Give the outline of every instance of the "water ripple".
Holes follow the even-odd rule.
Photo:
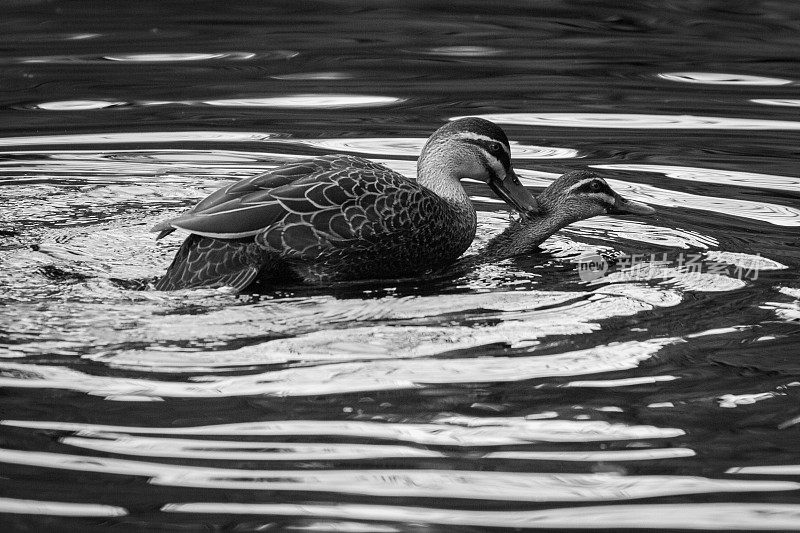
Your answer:
[[[372,361],[335,363],[293,368],[243,376],[227,377],[213,375],[196,377],[187,382],[140,379],[93,375],[60,366],[38,365],[0,361],[0,385],[11,387],[66,389],[109,398],[123,396],[203,398],[259,395],[302,396],[374,391],[411,389],[446,384],[509,382],[541,378],[582,375],[631,369],[650,358],[664,346],[681,341],[674,338],[661,338],[638,342],[624,342],[550,355],[507,357],[480,357],[441,359],[380,359]],[[400,329],[414,344],[425,329],[411,327]],[[339,349],[351,360],[354,355],[349,344],[344,347],[338,346],[341,337],[337,335],[336,344],[326,346],[326,350]],[[524,329],[523,338],[530,336],[530,326],[515,325]],[[348,330],[348,338],[358,334],[356,327]],[[377,331],[362,331],[371,338]],[[497,329],[508,329],[503,323]],[[392,346],[398,341],[393,337]]]
[[[790,302],[764,302],[759,308],[772,310],[780,320],[788,322],[800,322],[800,289],[795,289],[787,287],[777,287],[778,292],[795,299]]]
[[[543,419],[531,414],[527,417],[501,417],[483,418],[456,416],[441,416],[428,423],[404,423],[369,421],[297,420],[284,420],[201,426],[173,427],[136,427],[47,421],[1,420],[0,425],[25,428],[94,433],[217,436],[251,437],[256,436],[299,436],[379,439],[433,446],[484,447],[525,444],[538,442],[571,443],[584,443],[614,441],[661,439],[683,436],[685,432],[678,428],[632,425],[594,420],[575,420]]]
[[[362,445],[350,443],[337,444],[331,443],[252,442],[142,437],[122,434],[82,432],[79,436],[60,438],[63,444],[101,452],[149,457],[158,457],[250,461],[332,461],[413,458],[443,458],[445,454],[435,451],[403,446],[380,445],[374,444]]]
[[[608,462],[631,461],[643,461],[684,458],[697,456],[695,451],[687,448],[647,448],[649,449],[631,450],[576,451],[505,451],[488,453],[483,457],[491,459],[506,459],[532,461],[558,461],[581,462]]]
[[[751,102],[766,105],[781,106],[796,107],[800,107],[800,99],[752,99]]]
[[[80,455],[0,449],[0,461],[6,463],[95,473],[146,476],[151,484],[178,487],[207,488],[236,490],[303,491],[388,497],[440,498],[518,502],[581,502],[611,500],[615,501],[692,494],[717,494],[727,492],[763,492],[800,490],[800,482],[726,480],[698,477],[658,475],[623,476],[603,473],[589,474],[508,472],[496,471],[420,470],[383,469],[371,470],[253,470],[189,466]]]
[[[209,100],[203,101],[202,104],[211,106],[236,107],[300,108],[317,109],[328,109],[383,106],[390,105],[402,102],[402,98],[386,96],[326,94],[298,94],[284,96]],[[196,105],[198,102],[176,102],[187,105]]]
[[[29,57],[20,57],[7,59],[3,61],[24,64],[87,64],[112,62],[117,63],[175,63],[224,60],[239,61],[255,59],[290,59],[297,56],[300,52],[288,50],[265,50],[257,54],[249,52],[185,53],[146,53],[99,56],[87,55],[56,55]]]
[[[464,46],[441,46],[428,49],[423,52],[432,55],[436,55],[454,57],[486,57],[495,56],[503,53],[505,51],[498,48],[483,46],[466,45]]]
[[[102,109],[127,105],[127,102],[100,100],[66,100],[62,101],[44,102],[31,107],[37,109],[51,111],[81,111]]]
[[[266,327],[273,332],[295,333],[294,337],[272,340],[231,350],[194,351],[189,359],[185,352],[151,347],[146,350],[115,350],[83,355],[87,359],[101,361],[109,366],[153,372],[217,371],[245,366],[297,362],[337,362],[424,357],[496,343],[504,343],[515,347],[534,346],[537,339],[547,336],[588,333],[597,330],[596,321],[604,318],[628,316],[650,309],[677,305],[683,298],[675,292],[633,284],[627,291],[617,287],[612,294],[602,287],[591,293],[558,293],[540,296],[529,292],[418,298],[395,300],[391,298],[372,301],[324,299],[311,302],[273,301],[255,309],[243,308],[242,312],[233,314],[228,310],[214,310],[204,315],[204,325],[214,328],[216,340],[224,340],[226,328],[234,335],[246,334],[240,323],[250,323],[254,335]],[[160,316],[146,321],[152,325],[146,338],[156,343],[159,339],[195,339],[205,331],[196,327],[196,316],[175,314],[166,325]],[[398,320],[431,317],[432,325],[356,324],[378,320]],[[460,321],[475,321],[475,325],[438,325],[444,315],[475,310]],[[337,324],[350,324],[347,337],[343,338]],[[125,332],[117,332],[117,342],[125,338]],[[481,325],[494,320],[504,321],[496,325]]]
[[[221,53],[147,53],[106,56],[102,58],[109,61],[122,62],[145,63],[152,62],[188,62],[214,60],[222,59],[237,60],[248,60],[256,57],[256,53],[246,52],[225,52]],[[271,52],[270,57],[287,59],[296,56],[298,52]]]
[[[606,528],[612,530],[624,528],[646,529],[729,530],[749,531],[760,530],[796,531],[800,516],[800,505],[771,503],[695,503],[588,506],[529,511],[502,510],[498,511],[443,509],[428,507],[409,507],[339,503],[331,505],[313,503],[293,504],[268,504],[199,502],[166,504],[161,511],[177,513],[240,514],[272,516],[318,517],[411,523],[430,523],[443,525],[504,528],[559,529],[591,529]]]
[[[661,284],[687,291],[710,292],[726,292],[744,288],[748,282],[744,279],[711,272],[692,271],[681,267],[669,267],[653,262],[643,262],[621,270],[609,273],[602,277],[588,283],[591,285],[597,283],[628,283],[632,281],[646,281],[662,279]]]
[[[638,164],[605,164],[601,165],[591,165],[592,168],[641,172],[650,172],[659,173],[674,179],[693,181],[718,185],[729,185],[759,188],[781,191],[791,191],[800,192],[800,178],[767,174],[693,167]]]
[[[712,250],[705,253],[706,259],[720,263],[724,263],[745,270],[763,271],[784,270],[790,268],[778,262],[761,256],[742,253]]]
[[[638,129],[665,129],[732,130],[800,130],[800,122],[775,120],[685,115],[631,114],[619,113],[504,113],[494,114],[475,115],[499,124],[529,126],[581,128]],[[456,120],[463,117],[451,117],[450,120]]]
[[[783,205],[722,197],[704,196],[664,189],[644,184],[637,184],[611,179],[606,179],[613,189],[622,193],[632,192],[636,197],[650,203],[667,207],[680,207],[704,211],[710,211],[734,217],[752,219],[780,226],[800,226],[800,209]]]
[[[596,217],[589,220],[571,224],[570,226],[562,230],[563,234],[579,237],[592,236],[601,238],[605,240],[618,242],[633,241],[639,243],[648,243],[660,246],[685,249],[694,248],[706,249],[710,247],[718,246],[718,242],[715,238],[690,230],[657,226],[639,221],[610,217]]]
[[[732,467],[726,471],[727,474],[740,475],[789,475],[796,476],[800,475],[800,465],[784,464],[782,465],[763,465],[740,467]]]
[[[274,134],[258,132],[222,131],[165,131],[161,132],[120,132],[33,136],[19,137],[0,137],[0,146],[10,147],[17,146],[81,145],[110,144],[170,143],[191,141],[220,143],[225,142],[258,142],[273,138]]]
[[[297,142],[313,147],[336,152],[352,152],[385,156],[399,156],[418,157],[428,138],[418,138],[372,138],[291,140],[286,142]],[[512,141],[510,145],[514,160],[533,159],[568,159],[580,157],[577,150],[566,148],[525,145]]]
[[[789,79],[773,78],[760,76],[737,74],[711,73],[707,72],[673,72],[671,73],[662,73],[658,74],[659,78],[671,81],[686,83],[718,85],[757,86],[780,86],[792,84],[794,82]]]
[[[118,517],[127,515],[128,511],[121,507],[98,504],[77,503],[35,500],[0,497],[0,513],[26,514],[71,517]]]
[[[325,72],[301,72],[270,76],[270,78],[280,80],[300,80],[304,81],[309,80],[338,80],[351,79],[355,76],[346,72],[330,71]]]
[[[181,458],[247,461],[335,461],[398,458],[444,458],[446,454],[438,451],[404,446],[371,444],[333,443],[255,442],[249,441],[146,437],[115,433],[93,432],[83,430],[73,437],[63,437],[58,440],[63,444],[101,452],[148,457]],[[696,455],[693,450],[684,448],[642,449],[591,451],[503,451],[486,453],[481,456],[488,459],[507,459],[537,461],[602,462],[611,461],[640,461],[692,457]],[[480,443],[484,446],[494,443]],[[469,452],[471,458],[476,454]]]
[[[362,95],[314,94],[297,94],[282,96],[218,99],[212,100],[192,100],[174,101],[168,100],[128,102],[122,101],[88,100],[71,100],[44,102],[29,106],[28,109],[48,111],[83,111],[105,109],[115,107],[130,107],[143,106],[147,107],[176,105],[189,106],[236,107],[246,108],[253,107],[296,109],[331,109],[385,106],[402,102],[403,98],[384,96]]]

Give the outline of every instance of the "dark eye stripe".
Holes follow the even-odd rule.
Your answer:
[[[495,142],[491,142],[478,139],[462,139],[463,142],[477,146],[496,157],[502,164],[506,172],[509,171],[511,164],[510,158],[506,148],[501,143],[501,150],[497,152],[492,151],[491,147]]]
[[[488,172],[490,177],[490,181],[494,180],[495,181],[499,180],[499,177],[495,171],[493,166],[487,161],[484,155],[480,153],[479,157],[484,166]]]
[[[577,193],[601,193],[609,195],[613,197],[613,192],[609,186],[605,183],[601,181],[597,180],[591,180],[581,184],[573,190]],[[601,185],[598,188],[595,184]]]

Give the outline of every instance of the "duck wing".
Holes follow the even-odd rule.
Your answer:
[[[182,229],[204,236],[230,239],[253,236],[292,211],[291,206],[304,212],[314,211],[316,205],[313,196],[303,199],[303,195],[313,183],[330,183],[346,169],[353,171],[375,171],[392,172],[387,168],[362,158],[352,156],[332,155],[280,166],[266,173],[231,184],[216,191],[201,201],[184,214],[155,225],[151,231],[160,232],[157,240],[178,229]],[[329,197],[324,198],[324,205],[329,205],[332,199],[342,202],[345,198],[328,190]],[[283,204],[280,198],[286,199]]]
[[[277,188],[270,192],[270,197],[277,199],[284,213],[256,235],[255,242],[263,248],[279,254],[283,258],[302,261],[315,260],[328,254],[370,252],[410,243],[422,235],[431,216],[439,214],[436,209],[444,209],[444,201],[412,180],[381,165],[356,168],[351,166],[332,169],[316,180],[304,179],[291,185]]]

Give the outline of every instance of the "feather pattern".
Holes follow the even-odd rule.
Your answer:
[[[192,234],[186,239],[176,255],[166,274],[155,285],[156,290],[170,290],[203,287],[212,288],[229,286],[238,291],[243,289],[252,283],[261,271],[266,255],[252,240],[225,240],[206,237]]]
[[[241,291],[259,275],[296,275],[308,282],[394,277],[412,275],[454,260],[467,249],[475,235],[475,209],[445,200],[414,181],[379,164],[355,156],[333,155],[290,164],[219,189],[184,214],[154,226],[160,238],[177,228],[191,232],[165,275],[155,286],[159,290],[230,285]]]

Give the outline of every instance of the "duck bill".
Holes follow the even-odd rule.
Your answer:
[[[539,208],[537,201],[533,196],[522,184],[512,168],[506,175],[505,179],[490,179],[488,184],[495,194],[511,206],[521,213],[538,212]]]
[[[612,215],[651,215],[655,213],[655,209],[643,203],[626,199],[618,194],[615,194],[615,203],[607,212]]]

